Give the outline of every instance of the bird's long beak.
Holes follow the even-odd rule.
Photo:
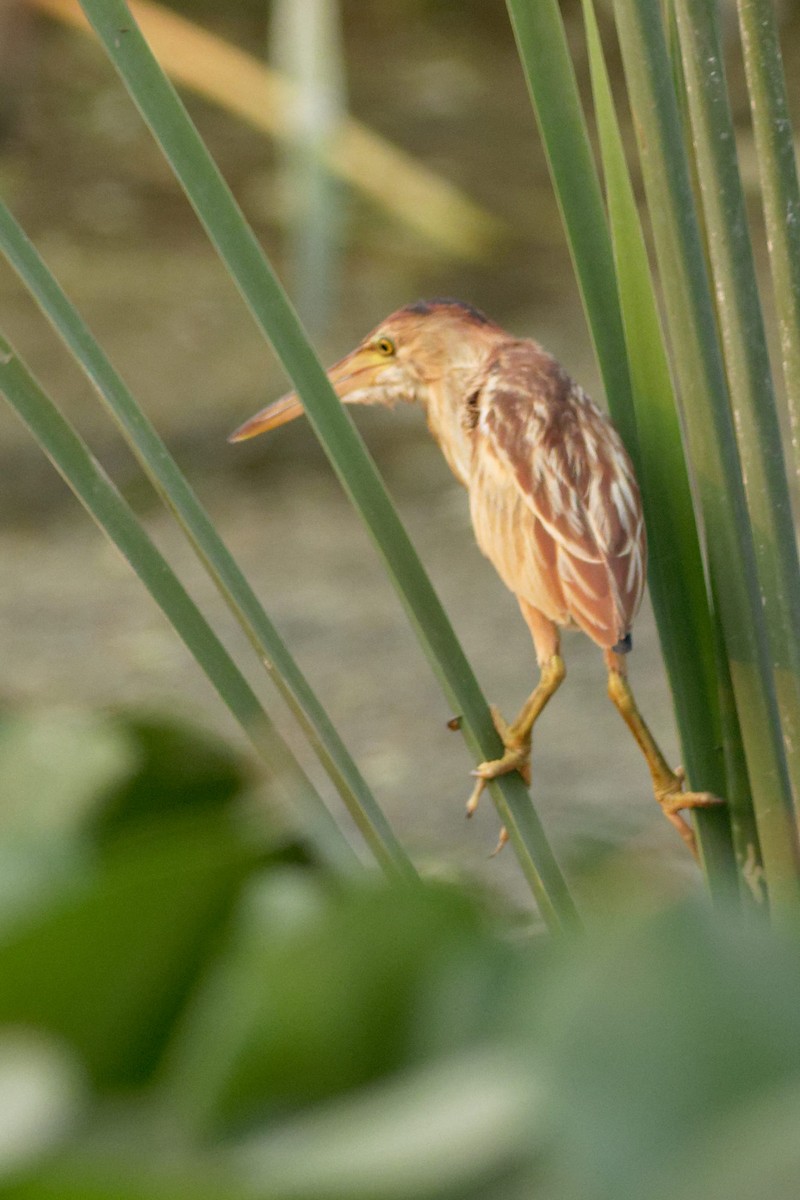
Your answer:
[[[379,371],[386,366],[386,359],[370,347],[360,346],[328,370],[328,377],[340,399],[345,403],[379,403],[381,399],[380,389],[376,387]],[[303,413],[303,405],[296,392],[290,392],[254,415],[229,436],[228,441],[232,443],[239,442],[276,428],[295,419]]]

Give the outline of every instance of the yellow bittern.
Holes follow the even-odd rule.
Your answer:
[[[477,543],[516,598],[532,635],[541,675],[539,682],[511,725],[493,708],[494,721],[505,748],[501,758],[480,764],[474,773],[478,780],[466,808],[472,814],[488,780],[517,769],[529,783],[532,726],[566,675],[560,651],[559,627],[579,627],[604,651],[610,696],[646,757],[657,803],[694,853],[694,834],[680,811],[719,803],[715,795],[683,791],[683,771],[670,769],[637,708],[628,680],[625,657],[632,648],[631,629],[645,586],[647,546],[640,496],[630,459],[616,430],[558,362],[533,340],[515,338],[473,307],[455,300],[437,300],[412,304],[392,314],[328,372],[331,383],[343,402],[392,407],[397,401],[422,405],[431,431],[456,478],[466,487]],[[233,434],[230,441],[241,441],[286,423],[302,413],[300,398],[293,392],[260,411]]]

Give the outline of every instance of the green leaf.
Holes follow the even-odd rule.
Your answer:
[[[0,842],[69,838],[83,829],[98,809],[111,788],[128,778],[136,759],[136,753],[125,732],[102,714],[66,707],[10,714],[0,726],[0,794],[3,798],[0,814]]]
[[[172,1024],[215,944],[245,877],[258,860],[260,849],[238,836],[230,819],[215,814],[154,822],[147,832],[122,844],[93,870],[88,867],[82,885],[73,885],[43,913],[19,920],[0,940],[0,1022],[40,1028],[63,1038],[79,1053],[94,1082],[103,1088],[135,1084],[150,1076],[171,1033]]]
[[[48,1163],[39,1170],[0,1188],[1,1200],[289,1200],[263,1188],[257,1190],[243,1184],[232,1172],[224,1172],[211,1168],[207,1162],[155,1170],[147,1161],[132,1162],[130,1157],[105,1153],[99,1159],[84,1155],[69,1157],[63,1162]]]
[[[509,1048],[493,1048],[407,1071],[403,1075],[312,1112],[271,1131],[254,1135],[229,1155],[235,1169],[255,1190],[264,1179],[295,1200],[432,1200],[458,1196],[462,1200],[484,1200],[526,1194],[506,1189],[515,1165],[532,1154],[545,1121],[535,1079]]]
[[[683,1185],[663,1192],[656,1200],[695,1200],[699,1197],[723,1197],[727,1200],[749,1200],[756,1195],[768,1196],[772,1200],[794,1200],[800,1171],[800,1146],[796,1134],[800,1117],[800,1090],[796,1082],[791,1081],[766,1092],[755,1092],[750,1103],[736,1110],[709,1133],[708,1144],[704,1145],[701,1153],[690,1154],[685,1165]]]
[[[126,745],[132,769],[103,790],[100,806],[86,828],[102,842],[106,842],[150,820],[179,813],[198,815],[227,811],[251,784],[251,773],[242,756],[208,731],[168,718],[124,712],[106,718],[106,723]]]
[[[83,1073],[77,1061],[56,1041],[31,1031],[0,1029],[0,1180],[16,1177],[28,1164],[51,1154],[69,1139],[84,1113],[89,1098]]]
[[[176,1044],[166,1086],[170,1103],[182,1112],[191,1129],[205,1135],[249,1123],[253,1113],[282,1113],[339,1095],[414,1064],[493,1036],[496,1004],[502,998],[504,981],[513,975],[515,954],[486,936],[474,905],[465,896],[443,888],[366,887],[331,896],[306,874],[273,872],[249,891],[227,949],[183,1026],[183,1035]]]
[[[684,905],[645,919],[629,916],[616,927],[600,931],[592,947],[537,982],[538,1001],[533,1016],[534,1062],[552,1122],[552,1141],[543,1154],[554,1165],[544,1194],[595,1200],[640,1196],[722,1196],[728,1193],[689,1188],[701,1162],[714,1161],[717,1131],[773,1090],[795,1083],[800,1065],[800,1043],[796,1031],[796,1009],[800,995],[800,957],[796,940],[775,937],[766,927],[745,928],[737,921],[715,918],[701,905]],[[746,1134],[745,1146],[757,1153],[755,1127]]]

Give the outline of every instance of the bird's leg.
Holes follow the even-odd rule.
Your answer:
[[[609,696],[626,723],[645,757],[652,779],[655,797],[665,815],[697,859],[697,848],[693,830],[681,814],[681,810],[714,806],[724,802],[718,797],[708,792],[687,792],[683,790],[684,773],[681,767],[673,771],[666,762],[652,734],[639,711],[626,676],[624,661],[612,651],[606,651]]]
[[[495,706],[491,706],[492,717],[497,731],[504,745],[504,753],[501,758],[481,763],[473,773],[477,780],[475,787],[466,805],[467,815],[471,816],[477,807],[481,795],[488,781],[517,769],[526,781],[530,783],[530,759],[532,730],[536,720],[551,697],[559,687],[565,676],[565,664],[556,651],[541,665],[541,679],[513,722],[508,725]],[[501,834],[500,848],[505,840]]]

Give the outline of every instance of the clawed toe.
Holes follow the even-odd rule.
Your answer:
[[[709,792],[683,792],[685,773],[680,766],[662,786],[656,786],[655,791],[656,798],[664,814],[684,841],[694,856],[698,858],[696,841],[694,833],[689,824],[681,814],[683,810],[716,807],[725,803],[721,798]]]
[[[500,832],[497,844],[488,857],[493,858],[498,855],[509,840],[509,835],[505,826],[501,826]]]
[[[512,727],[508,725],[497,708],[491,706],[492,720],[505,748],[501,758],[484,762],[470,773],[477,781],[466,805],[466,816],[471,817],[477,808],[484,789],[491,780],[508,773],[517,770],[529,786],[531,778],[530,755],[530,739],[526,738],[521,740]],[[508,839],[508,833],[503,826],[497,845],[492,853],[496,856]]]
[[[466,807],[467,817],[472,816],[478,805],[480,797],[488,782],[502,775],[518,770],[526,783],[530,783],[531,774],[530,765],[530,747],[516,745],[508,747],[500,759],[487,761],[479,765],[471,774],[477,781],[474,789],[467,802]]]
[[[471,818],[478,806],[481,795],[488,781],[476,770],[470,773],[475,777],[477,781],[473,790],[466,804],[466,814],[467,818]]]
[[[656,798],[665,812],[673,814],[689,809],[714,807],[724,804],[724,800],[710,792],[683,791],[685,772],[682,767],[678,767],[664,784],[655,788]]]
[[[667,811],[678,812],[688,809],[717,807],[726,803],[723,799],[711,793],[705,792],[679,792],[670,797],[666,797],[660,802]]]

